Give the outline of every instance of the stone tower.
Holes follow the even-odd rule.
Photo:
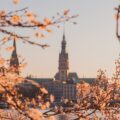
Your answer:
[[[63,34],[63,39],[61,45],[61,51],[59,55],[59,63],[58,72],[55,76],[56,81],[57,80],[64,81],[68,80],[68,71],[69,67],[68,58],[68,53],[66,51],[66,45],[65,34]]]
[[[10,63],[10,67],[13,73],[14,72],[18,74],[19,74],[19,62],[16,49],[16,40],[14,38],[13,43],[13,45],[14,49],[11,56]]]

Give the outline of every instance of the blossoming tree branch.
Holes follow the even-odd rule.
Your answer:
[[[45,109],[50,107],[50,105],[54,100],[54,96],[49,94],[47,90],[42,86],[34,82],[32,82],[11,71],[11,69],[8,65],[8,61],[1,57],[0,60],[0,69],[3,74],[0,74],[0,92],[1,96],[0,101],[6,103],[9,108],[9,109],[14,112],[11,113],[6,110],[7,111],[0,110],[0,119],[7,119],[11,120],[15,119],[20,120],[26,119],[35,120],[41,120],[43,116],[38,109],[35,108],[39,107],[39,109]],[[54,26],[58,28],[60,23],[67,21],[69,21],[72,19],[77,17],[79,15],[72,15],[72,16],[69,14],[70,10],[65,10],[62,14],[58,13],[57,12],[57,16],[50,18],[45,18],[42,20],[38,20],[36,14],[30,11],[28,7],[20,9],[14,11],[10,11],[0,10],[0,30],[1,36],[0,45],[1,47],[5,45],[8,41],[15,40],[15,41],[19,40],[25,43],[27,43],[33,45],[39,46],[42,48],[48,47],[50,45],[46,44],[42,44],[39,42],[31,41],[29,37],[21,34],[15,30],[15,29],[19,29],[19,31],[29,29],[34,30],[34,36],[38,38],[41,38],[45,36],[42,32],[43,31],[47,31],[45,32],[50,33],[52,30],[48,27]],[[30,92],[37,93],[32,96],[28,96],[26,97],[25,89],[24,85],[26,84],[31,85],[33,89]],[[8,46],[10,47],[6,48],[8,51],[12,51],[15,49],[14,46]],[[19,3],[21,1],[19,0],[12,0],[15,5]],[[11,115],[15,113],[18,116],[14,117]],[[31,104],[33,108],[29,108]],[[14,33],[12,30],[14,29]]]
[[[115,73],[113,74],[112,78],[107,78],[105,71],[100,69],[96,78],[95,82],[91,85],[88,84],[83,81],[77,85],[77,101],[73,102],[68,99],[65,99],[64,102],[65,107],[61,105],[58,105],[51,109],[50,106],[54,101],[54,96],[50,94],[44,87],[37,83],[24,78],[19,75],[14,73],[8,66],[6,70],[2,67],[6,66],[7,62],[4,58],[0,58],[0,64],[2,72],[6,71],[5,75],[4,73],[0,75],[0,92],[1,96],[0,100],[8,105],[10,110],[5,111],[0,109],[0,119],[7,120],[23,120],[27,119],[30,120],[41,120],[45,118],[51,120],[55,119],[55,115],[68,115],[72,114],[76,117],[72,120],[97,120],[101,119],[110,120],[119,120],[120,118],[119,113],[120,115],[120,106],[116,101],[120,101],[120,59],[117,60],[116,63]],[[79,15],[69,15],[70,10],[65,10],[62,14],[58,13],[57,16],[50,18],[46,18],[42,21],[38,20],[36,13],[30,12],[28,8],[23,8],[18,10],[8,12],[3,10],[0,11],[0,30],[2,37],[0,43],[2,47],[7,42],[11,40],[16,40],[14,41],[20,40],[26,43],[44,48],[48,46],[47,44],[40,44],[39,42],[31,41],[28,36],[22,35],[17,32],[13,32],[7,28],[18,29],[22,30],[30,29],[34,30],[34,35],[39,38],[43,37],[45,36],[42,31],[46,31],[48,34],[52,30],[48,27],[54,26],[58,26],[62,22],[69,21],[78,16]],[[31,93],[35,93],[30,96],[26,96],[27,92],[25,85],[32,86]],[[120,8],[117,8],[117,29],[118,31],[118,19]],[[13,4],[18,4],[21,0],[13,0]],[[44,110],[50,108],[50,109],[42,113],[38,109]],[[11,46],[6,50],[15,50]],[[119,35],[117,31],[117,37],[119,38]],[[98,116],[101,115],[102,117]]]

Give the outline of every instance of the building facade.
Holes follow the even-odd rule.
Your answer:
[[[59,102],[63,99],[76,100],[76,84],[67,83],[59,81],[60,80],[57,81],[53,79],[47,78],[41,79],[43,78],[28,78],[32,80],[33,80],[43,86],[48,90],[49,94],[53,94],[55,97],[55,101]]]
[[[76,92],[77,92],[76,88],[76,84],[81,82],[82,80],[86,80],[87,83],[87,80],[89,84],[89,78],[85,79],[86,78],[82,79],[82,77],[80,80],[76,72],[69,73],[68,71],[69,69],[69,64],[68,53],[66,51],[66,45],[67,43],[65,38],[65,34],[63,34],[63,38],[61,44],[61,51],[59,55],[58,67],[58,71],[55,75],[55,78],[52,79],[48,78],[36,78],[30,77],[32,78],[28,77],[28,78],[37,82],[46,88],[51,95],[52,93],[55,97],[55,99],[57,102],[62,100],[63,99],[75,100],[74,101],[77,99],[76,96]],[[92,82],[91,80],[90,82]]]

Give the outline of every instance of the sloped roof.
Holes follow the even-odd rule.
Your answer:
[[[78,76],[76,72],[71,72],[68,74],[68,78],[71,79],[73,78],[78,79]]]
[[[96,78],[79,78],[79,82],[84,81],[87,83],[92,84],[96,81]]]
[[[53,78],[29,78],[27,79],[32,80],[38,83],[45,82],[53,82]]]
[[[79,83],[83,81],[87,83],[92,84],[96,81],[96,78],[79,78],[75,77],[77,79],[71,79],[70,82],[72,84]],[[50,83],[55,82],[53,78],[29,78],[27,79],[32,80],[38,83],[42,83],[42,82],[46,83]],[[75,73],[73,74],[74,73],[70,74],[73,75],[73,78],[75,74],[76,77]],[[72,76],[71,75],[71,77],[72,77]],[[72,80],[72,81],[71,82],[71,80]],[[68,83],[69,83],[69,82],[68,81]]]

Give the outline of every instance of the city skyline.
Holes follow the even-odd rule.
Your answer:
[[[32,2],[32,0],[29,0],[29,3],[25,2],[26,1],[21,0],[21,3],[17,6],[12,5],[12,2],[7,2],[10,4],[6,5],[6,1],[7,0],[5,0],[3,5],[2,6],[0,5],[1,9],[5,7],[5,4],[8,10],[12,8],[10,7],[17,8],[23,8],[29,5],[29,9],[36,12],[40,17],[41,18],[48,17],[48,18],[54,15],[58,12],[62,12],[67,9],[71,9],[71,14],[80,14],[80,16],[74,20],[79,24],[75,25],[70,24],[72,23],[67,23],[66,26],[66,30],[65,32],[67,44],[67,51],[69,54],[70,72],[74,71],[78,73],[79,77],[96,77],[98,68],[105,69],[108,71],[108,75],[114,72],[115,65],[114,64],[115,60],[118,58],[119,52],[119,44],[115,35],[115,20],[114,15],[115,13],[114,8],[118,5],[118,1],[108,0],[104,1],[104,0],[99,1],[92,0],[91,2],[87,1],[79,0],[67,2],[62,0],[58,2],[57,0],[53,0],[50,5],[48,0],[44,1],[40,0],[41,1],[36,0],[35,2]],[[43,50],[42,49],[38,47],[32,46],[25,44],[20,43],[22,42],[17,42],[17,50],[18,54],[20,54],[25,58],[28,63],[27,68],[24,70],[23,75],[31,74],[40,77],[54,77],[55,74],[58,68],[58,56],[60,51],[62,38],[63,34],[63,31],[62,24],[60,29],[54,28],[52,33],[46,35],[45,38],[41,39],[42,44],[43,43],[47,43],[51,46],[50,47]],[[7,53],[3,51],[2,55],[8,58],[10,57],[11,53]],[[49,11],[45,11],[45,9],[50,9]],[[40,12],[44,9],[44,13]],[[35,39],[32,35],[31,39]],[[39,5],[40,3],[40,7],[39,9]]]

